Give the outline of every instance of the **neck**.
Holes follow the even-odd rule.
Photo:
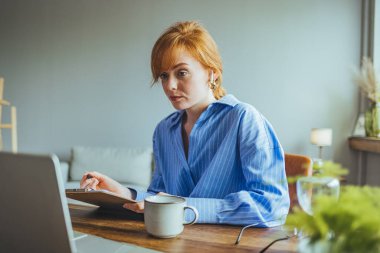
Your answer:
[[[187,113],[186,122],[192,125],[195,124],[195,123],[203,111],[205,111],[208,106],[216,100],[211,92],[207,98],[202,102],[190,108],[186,109],[186,115]]]

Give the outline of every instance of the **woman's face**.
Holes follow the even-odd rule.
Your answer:
[[[201,108],[209,104],[210,96],[213,98],[212,93],[209,87],[209,72],[196,59],[186,52],[179,52],[174,63],[170,69],[163,71],[160,75],[160,77],[163,89],[166,95],[172,104],[177,110]]]

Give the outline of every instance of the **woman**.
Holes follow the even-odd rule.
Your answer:
[[[96,172],[85,173],[81,181],[81,188],[105,189],[139,201],[137,204],[124,204],[125,208],[138,212],[144,212],[144,197],[154,194],[170,194],[185,197],[188,204],[197,208],[200,214],[198,223],[221,223],[245,225],[255,223],[262,227],[276,226],[284,223],[289,207],[289,199],[284,164],[284,152],[269,122],[252,106],[241,102],[231,95],[226,95],[222,85],[222,62],[215,42],[206,30],[198,22],[178,22],[163,33],[153,47],[151,58],[151,68],[154,82],[161,81],[163,89],[176,111],[161,121],[156,127],[153,138],[155,169],[152,181],[147,192],[136,191],[124,187],[108,177]]]

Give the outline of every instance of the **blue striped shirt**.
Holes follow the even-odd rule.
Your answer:
[[[155,169],[152,181],[147,192],[137,191],[136,200],[143,200],[146,196],[162,192],[174,195],[185,197],[188,205],[196,207],[199,212],[198,223],[218,223],[242,225],[257,223],[259,227],[268,227],[283,224],[289,209],[289,201],[288,188],[285,171],[283,150],[270,123],[252,106],[241,102],[231,95],[226,95],[221,99],[209,105],[206,110],[202,113],[193,127],[189,137],[188,159],[185,155],[181,132],[184,110],[174,112],[158,124],[155,130],[153,138],[153,145]],[[192,212],[188,212],[185,219],[191,219]]]

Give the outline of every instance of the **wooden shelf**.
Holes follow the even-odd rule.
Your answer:
[[[371,152],[380,154],[380,138],[366,137],[350,137],[349,140],[349,144],[350,148],[359,151]]]

